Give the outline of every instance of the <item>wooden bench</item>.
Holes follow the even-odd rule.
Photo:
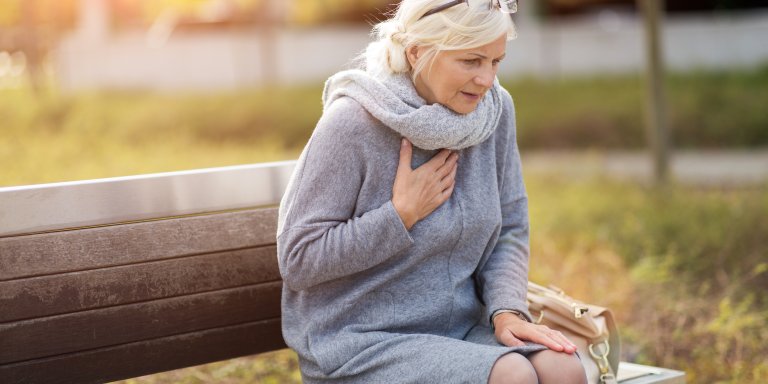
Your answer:
[[[0,383],[100,383],[285,348],[280,329],[280,293],[282,285],[277,265],[275,242],[277,207],[295,163],[285,162],[32,186],[0,188]],[[669,382],[682,383],[682,372],[661,370],[625,383]]]

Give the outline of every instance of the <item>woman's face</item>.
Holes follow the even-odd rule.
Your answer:
[[[506,49],[506,35],[502,35],[493,42],[476,48],[461,50],[443,51],[437,54],[432,63],[428,63],[424,70],[415,78],[415,87],[419,95],[426,100],[428,104],[438,103],[460,114],[466,114],[474,111],[486,92],[492,87],[498,68],[499,62],[504,58]],[[416,46],[407,51],[407,58],[413,67],[419,57],[424,54],[425,48]]]

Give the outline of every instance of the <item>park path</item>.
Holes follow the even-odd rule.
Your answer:
[[[685,184],[705,186],[768,186],[768,148],[752,150],[679,150],[674,152],[671,158],[670,165],[672,180]],[[624,180],[638,180],[645,183],[652,181],[653,166],[650,154],[642,151],[577,151],[521,150],[524,172],[531,174],[551,174],[559,176],[578,178],[602,176]]]

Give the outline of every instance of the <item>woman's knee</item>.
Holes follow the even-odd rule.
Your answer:
[[[537,374],[540,384],[586,384],[587,380],[584,368],[579,358],[574,354],[570,354],[548,350],[544,350],[531,355],[529,359]]]
[[[537,384],[538,380],[534,368],[528,360],[523,356],[517,353],[509,353],[498,358],[492,368],[488,383],[491,384]]]

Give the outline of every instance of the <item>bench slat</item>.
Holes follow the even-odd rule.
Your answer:
[[[280,279],[277,263],[275,246],[231,251],[101,269],[1,282],[0,289],[0,323],[53,315],[175,296],[272,281]]]
[[[49,384],[68,383],[102,383],[221,360],[285,348],[281,333],[280,318],[254,322],[222,328],[166,337],[154,340],[132,343],[111,347],[0,366],[0,383],[45,383]]]
[[[171,335],[221,327],[280,316],[280,293],[283,282],[278,281],[258,285],[127,305],[0,325],[0,364],[16,362],[32,359],[151,339]]]
[[[250,210],[161,220],[33,235],[0,238],[0,281],[66,272],[78,271],[139,262],[171,258],[180,256],[275,244],[277,207]]]

